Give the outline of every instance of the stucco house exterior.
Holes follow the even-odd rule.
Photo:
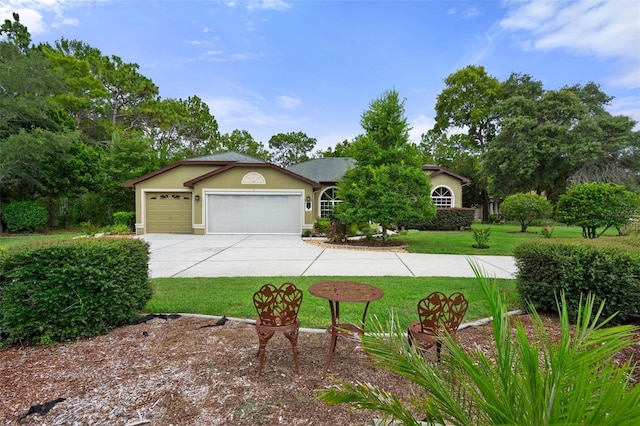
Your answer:
[[[124,187],[135,188],[136,233],[235,234],[301,234],[307,229],[312,229],[317,217],[326,217],[334,206],[341,201],[337,197],[337,183],[349,168],[355,167],[355,159],[338,157],[314,159],[285,168],[235,152],[229,152],[179,161],[125,183]],[[437,207],[461,207],[462,186],[469,183],[468,179],[436,166],[425,165],[422,170],[431,177],[433,198]]]

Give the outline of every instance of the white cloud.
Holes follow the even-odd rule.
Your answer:
[[[7,19],[12,19],[12,13],[15,12],[19,14],[20,18],[20,22],[26,26],[31,34],[39,34],[45,32],[49,27],[76,26],[80,22],[75,18],[65,16],[65,9],[79,4],[79,1],[67,0],[0,0],[0,21]],[[87,0],[83,3],[90,3],[92,0]],[[94,0],[96,2],[102,0]]]
[[[283,108],[288,109],[294,108],[301,104],[303,102],[299,99],[288,96],[283,96],[285,95],[281,96],[276,97],[276,105]]]
[[[624,87],[633,88],[640,87],[640,25],[638,20],[640,16],[640,2],[634,1],[605,0],[589,1],[584,0],[567,2],[555,1],[534,0],[524,3],[518,2],[510,3],[511,9],[500,23],[501,28],[508,31],[525,33],[521,46],[526,49],[540,50],[568,49],[576,54],[594,56],[601,58],[611,58],[616,61],[614,74],[608,78],[613,83]]]
[[[637,122],[636,123],[635,130],[640,130],[640,96],[628,96],[626,97],[616,98],[612,101],[610,107],[606,109],[613,115],[625,115],[630,117]]]
[[[249,0],[247,4],[247,9],[250,10],[280,10],[280,11],[289,9],[292,5],[282,0]]]
[[[427,116],[421,113],[418,117],[410,121],[410,125],[412,128],[409,134],[410,141],[416,143],[420,143],[422,134],[433,128],[435,124],[435,120],[431,117]]]
[[[20,23],[26,26],[28,30],[31,34],[38,34],[43,32],[45,28],[43,17],[37,10],[31,9],[24,9],[26,8],[19,9],[0,3],[0,21],[4,22],[7,19],[13,21],[13,12],[18,13],[19,17]]]
[[[204,99],[218,123],[222,133],[229,133],[235,129],[248,130],[256,140],[267,144],[270,137],[278,133],[286,133],[300,125],[300,120],[284,114],[273,114],[271,105],[262,97],[244,89],[237,87],[233,89],[239,95],[231,96],[209,96]]]

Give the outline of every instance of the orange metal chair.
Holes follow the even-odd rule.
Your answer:
[[[418,315],[421,321],[413,322],[409,325],[408,332],[409,343],[412,344],[414,340],[424,352],[435,345],[437,348],[437,360],[440,361],[440,356],[442,343],[441,341],[446,335],[445,330],[450,336],[454,336],[463,319],[468,307],[468,302],[462,293],[456,291],[447,297],[443,292],[434,292],[418,302]]]
[[[266,345],[276,332],[282,332],[292,345],[293,357],[297,373],[301,375],[297,351],[297,345],[299,326],[298,312],[303,298],[303,292],[291,283],[285,283],[278,288],[271,284],[265,284],[253,295],[253,301],[259,317],[256,322],[256,328],[259,338],[259,349],[258,353],[259,363],[256,377],[260,377],[264,361]]]

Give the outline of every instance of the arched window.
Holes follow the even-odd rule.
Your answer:
[[[342,201],[336,197],[337,189],[336,187],[332,187],[327,189],[320,195],[320,217],[324,218],[329,216],[337,204],[338,204]]]
[[[434,205],[438,208],[449,208],[453,207],[453,195],[450,189],[443,186],[438,187],[434,188],[431,194]]]

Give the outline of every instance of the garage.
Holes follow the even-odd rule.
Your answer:
[[[192,206],[191,193],[179,192],[148,192],[145,197],[146,203],[146,233],[182,233],[189,234],[193,233],[192,224]]]
[[[207,194],[206,230],[208,234],[300,234],[302,227],[302,194],[264,193],[253,193],[217,194]]]

